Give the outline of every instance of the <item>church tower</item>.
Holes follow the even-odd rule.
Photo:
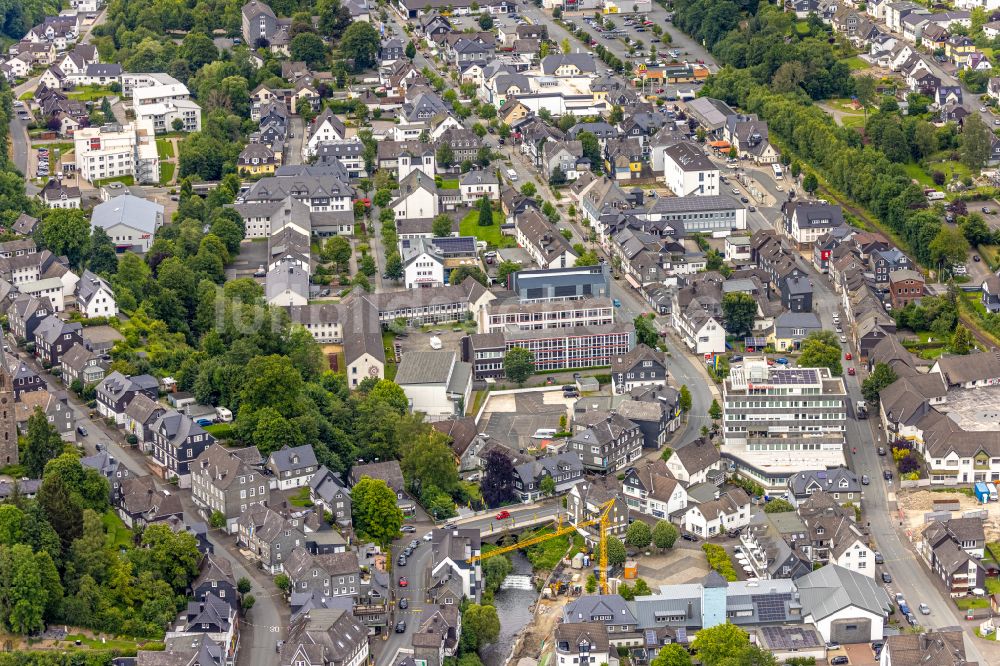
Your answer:
[[[19,463],[19,456],[14,405],[15,400],[12,379],[6,362],[0,362],[0,465],[4,466]]]

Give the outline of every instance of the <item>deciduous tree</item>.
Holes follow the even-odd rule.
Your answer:
[[[659,520],[655,525],[652,531],[652,539],[654,544],[657,548],[664,549],[672,548],[678,537],[679,533],[676,527],[668,521],[664,520]]]
[[[484,501],[491,507],[496,507],[514,500],[515,496],[514,483],[515,470],[511,458],[498,448],[494,448],[486,453],[483,457],[483,476],[480,487]]]
[[[649,546],[652,541],[652,534],[648,525],[644,522],[640,520],[635,520],[628,528],[626,532],[625,540],[628,545],[641,549]]]
[[[722,308],[724,320],[724,324],[726,331],[735,336],[742,337],[748,334],[752,329],[757,313],[757,304],[751,295],[741,292],[730,292],[723,297]]]
[[[535,369],[535,358],[533,353],[529,350],[522,347],[514,347],[505,354],[503,364],[505,377],[521,386],[532,375]]]
[[[395,492],[383,481],[364,476],[351,490],[353,527],[358,533],[385,547],[394,539],[398,537],[403,521],[403,514],[396,504],[397,500]]]

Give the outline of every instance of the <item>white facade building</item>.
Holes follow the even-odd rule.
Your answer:
[[[159,183],[160,175],[159,159],[154,139],[151,133],[133,123],[122,125],[106,125],[99,127],[81,128],[74,133],[74,146],[77,169],[83,179],[92,183],[98,180],[117,177],[130,176],[138,183]]]

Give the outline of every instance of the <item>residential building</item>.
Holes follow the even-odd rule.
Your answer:
[[[859,503],[862,497],[862,486],[858,477],[855,473],[845,467],[832,469],[812,470],[801,471],[789,477],[786,497],[793,506],[797,506],[816,492],[825,492],[840,504],[848,502]]]
[[[642,465],[631,467],[625,472],[625,477],[622,481],[622,493],[629,508],[643,514],[659,519],[669,520],[671,516],[687,508],[689,498],[684,486],[673,477],[663,459],[653,459]]]
[[[78,380],[85,386],[99,382],[104,378],[105,372],[100,355],[89,350],[81,344],[71,346],[69,350],[64,353],[61,361],[62,377],[67,386]]]
[[[136,183],[149,183],[158,184],[160,179],[160,169],[158,153],[152,133],[133,122],[123,125],[114,124],[97,127],[82,127],[73,134],[76,168],[81,178],[89,182],[121,176],[132,176]]]
[[[204,510],[208,517],[220,513],[225,517],[227,532],[237,532],[237,521],[240,515],[246,512],[248,506],[259,504],[266,505],[269,498],[269,487],[266,477],[261,471],[250,466],[255,461],[260,461],[260,455],[256,448],[229,450],[217,443],[206,446],[190,466],[192,497]]]
[[[153,441],[152,456],[163,469],[163,473],[166,478],[177,478],[179,487],[184,488],[191,487],[191,473],[195,471],[195,462],[202,453],[214,443],[215,439],[187,416],[173,410],[169,410],[162,414],[151,427]],[[208,470],[202,487],[206,488],[204,497],[208,497],[207,485],[212,470]],[[232,483],[231,479],[220,479],[221,486],[226,486]],[[227,502],[227,517],[232,505],[228,502],[230,498],[223,495]],[[218,505],[220,495],[217,491],[212,493]],[[228,466],[236,464],[229,460]],[[102,393],[98,386],[98,397]]]
[[[74,186],[64,185],[61,180],[54,179],[50,179],[42,189],[40,196],[47,208],[78,209],[81,207],[81,193],[79,188]]]
[[[554,484],[554,494],[562,494],[571,488],[583,478],[583,467],[577,454],[572,452],[551,455],[515,466],[514,489],[521,502],[528,503],[541,499],[545,494],[542,490],[542,481],[546,478],[551,478]]]
[[[902,269],[889,272],[889,297],[892,308],[898,310],[913,302],[919,302],[924,292],[924,277],[914,270]]]
[[[920,633],[903,633],[887,636],[880,657],[880,665],[885,666],[907,666],[911,664],[933,664],[937,666],[966,666],[972,662],[967,660],[963,632],[957,629],[949,630],[926,630]]]
[[[716,490],[713,499],[703,502],[690,502],[682,517],[682,527],[687,532],[707,538],[724,534],[731,530],[738,530],[748,526],[751,517],[749,496],[742,488],[734,487],[724,490]]]
[[[812,246],[819,237],[844,224],[842,210],[840,205],[811,201],[790,200],[782,205],[782,212],[785,233],[802,249]]]
[[[107,281],[88,270],[84,270],[81,280],[77,285],[76,297],[78,310],[88,319],[99,317],[113,318],[119,314],[113,290]]]
[[[430,579],[426,579],[430,588],[449,578],[453,578],[460,583],[461,593],[464,597],[475,603],[479,603],[482,590],[482,573],[480,561],[468,562],[471,557],[481,555],[481,537],[479,529],[453,528],[441,528],[433,530],[431,544],[431,558],[429,566]]]
[[[530,209],[515,218],[515,236],[520,247],[524,248],[538,267],[542,269],[572,267],[575,263],[577,256],[571,245],[545,218],[538,210]]]
[[[153,477],[147,476],[130,476],[122,479],[119,486],[112,496],[112,506],[125,525],[130,528],[143,526],[176,518],[183,519],[183,510],[179,495],[157,489]]]
[[[241,548],[247,550],[263,569],[274,575],[282,572],[293,551],[306,543],[302,520],[296,517],[286,518],[276,511],[262,504],[253,504],[237,518],[237,541]]]
[[[350,527],[352,518],[350,490],[343,484],[339,477],[324,466],[320,466],[312,476],[309,482],[310,492],[310,500],[324,511],[329,512],[339,527]]]
[[[353,551],[313,555],[304,546],[299,546],[292,550],[284,566],[284,572],[289,577],[294,593],[318,593],[325,597],[354,596],[360,594],[361,578],[357,552]]]
[[[637,425],[619,414],[611,413],[600,421],[578,431],[568,440],[567,448],[577,453],[586,469],[604,474],[625,468],[640,457],[643,443],[642,434]]]
[[[885,625],[891,605],[887,594],[880,584],[870,577],[833,564],[820,568],[798,579],[795,584],[802,605],[801,616],[804,622],[814,624],[824,641],[845,644],[870,642],[883,639]]]
[[[779,352],[798,350],[803,341],[812,333],[822,330],[822,325],[817,316],[810,312],[784,312],[775,319],[773,331],[767,338],[767,342],[772,345]]]
[[[681,142],[669,147],[664,151],[664,182],[677,197],[698,196],[719,196],[720,171],[708,158],[700,147],[690,142]]]
[[[616,647],[629,645],[634,641],[638,644],[637,637],[638,621],[630,606],[619,594],[599,594],[597,595],[584,595],[569,602],[563,609],[562,626],[601,624],[605,627],[609,644]]]
[[[662,386],[666,384],[667,376],[667,368],[664,354],[643,344],[639,344],[626,355],[613,359],[611,364],[612,392],[618,394],[629,392],[638,387],[651,385]]]
[[[282,666],[363,666],[371,662],[367,629],[355,618],[350,610],[317,608],[307,613],[301,613],[292,620],[287,638],[281,646],[278,664]]]
[[[554,642],[556,666],[574,666],[578,664],[596,663],[594,664],[610,663],[610,647],[607,627],[603,622],[593,622],[567,623],[558,624],[555,631]]]
[[[50,367],[60,365],[63,355],[67,352],[76,344],[83,344],[82,327],[78,322],[67,322],[54,315],[50,315],[39,324],[34,333],[35,350],[34,355]]]
[[[319,467],[312,445],[303,445],[292,448],[286,445],[279,450],[272,452],[268,457],[266,466],[272,475],[271,483],[279,489],[284,490],[308,486],[313,476]]]
[[[143,394],[155,401],[158,397],[158,381],[150,375],[142,375],[127,377],[116,370],[104,378],[96,387],[96,396],[98,413],[105,418],[114,419],[117,425],[123,425],[126,407],[137,394]]]

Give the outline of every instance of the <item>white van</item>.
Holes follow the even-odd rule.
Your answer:
[[[517,181],[519,177],[515,170],[509,167],[506,171],[508,178],[512,181]]]
[[[217,418],[219,422],[226,423],[232,422],[233,418],[232,412],[227,408],[219,406],[215,408],[215,413]]]

